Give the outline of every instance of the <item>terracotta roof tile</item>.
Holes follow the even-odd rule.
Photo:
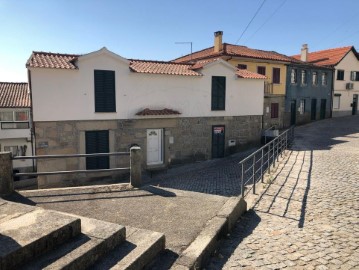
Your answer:
[[[343,47],[324,50],[308,53],[308,57],[307,61],[310,63],[322,66],[334,66],[339,63],[342,59],[348,52],[354,48],[353,46],[346,46],[348,47]],[[295,55],[292,57],[299,60],[301,59],[301,55]]]
[[[154,110],[147,108],[145,109],[140,111],[135,115],[142,116],[151,116],[168,115],[177,115],[182,114],[179,112],[171,109],[165,108],[161,110]]]
[[[28,84],[26,83],[1,82],[0,82],[0,107],[5,108],[18,108],[31,107],[30,95],[28,89]]]
[[[201,74],[191,69],[193,65],[187,64],[179,64],[171,62],[152,61],[142,60],[130,60],[130,69],[135,72],[141,73],[158,74],[176,75],[193,76],[202,76]]]
[[[77,69],[77,67],[74,63],[74,59],[75,60],[81,55],[69,54],[63,54],[47,52],[38,52],[34,51],[29,59],[26,64],[27,67],[44,68],[65,69]]]
[[[253,72],[243,69],[238,69],[236,73],[239,78],[252,79],[266,79],[268,78],[264,75],[263,75]]]
[[[223,49],[218,52],[214,52],[214,47],[212,47],[178,58],[173,60],[173,62],[180,63],[190,62],[196,60],[200,59],[211,58],[221,56],[230,56],[239,57],[260,59],[278,61],[287,62],[291,61],[289,57],[278,53],[274,51],[267,51],[249,48],[245,46],[236,45],[225,43],[223,43]]]

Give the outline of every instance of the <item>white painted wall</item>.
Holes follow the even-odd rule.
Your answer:
[[[351,114],[352,109],[351,104],[353,100],[353,94],[359,94],[359,81],[350,81],[351,71],[359,71],[359,62],[352,51],[350,51],[336,67],[335,65],[334,89],[334,94],[341,94],[340,99],[340,109],[333,109],[333,116],[341,116],[347,114]],[[344,70],[345,72],[343,81],[337,80],[337,74],[338,70]],[[346,83],[353,83],[355,87],[351,90],[346,90]]]
[[[204,76],[198,77],[167,75],[142,74],[131,72],[127,63],[119,58],[107,53],[100,53],[80,58],[78,64],[79,70],[70,70],[31,68],[31,75],[34,121],[88,120],[103,119],[123,119],[140,118],[135,116],[137,112],[145,108],[156,109],[170,108],[181,112],[180,117],[233,116],[252,115],[263,115],[263,88],[264,80],[244,79],[237,78],[232,69],[221,63],[216,63],[208,66],[202,70]],[[116,113],[94,113],[94,69],[114,70],[116,75]],[[211,76],[226,76],[226,111],[211,111]]]
[[[11,139],[1,139],[0,142],[0,152],[4,152],[5,151],[4,148],[8,146],[22,146],[27,145],[26,156],[31,156],[32,154],[31,142],[29,142],[24,138],[13,138]],[[32,166],[32,160],[14,160],[13,163],[13,168],[17,168],[30,167]]]

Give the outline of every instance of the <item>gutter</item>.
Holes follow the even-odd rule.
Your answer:
[[[33,118],[33,102],[32,91],[31,76],[31,72],[28,68],[28,81],[30,93],[30,100],[31,104],[30,109],[31,127],[31,151],[33,156],[36,155],[34,147],[34,142],[35,128]],[[32,159],[32,163],[33,173],[35,170],[35,161],[36,160]]]

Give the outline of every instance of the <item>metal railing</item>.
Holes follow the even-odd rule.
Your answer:
[[[34,160],[43,159],[49,159],[72,158],[90,157],[113,156],[122,156],[120,155],[130,156],[130,152],[112,152],[108,153],[103,153],[81,154],[71,154],[53,155],[49,155],[27,156],[20,156],[12,157],[12,160],[19,160],[30,159]],[[126,167],[106,169],[97,169],[75,170],[62,171],[42,172],[38,172],[16,173],[14,175],[15,177],[26,176],[52,175],[63,174],[84,173],[107,172],[125,170],[130,170],[132,166]]]
[[[273,94],[273,83],[271,83],[265,82],[264,87],[264,93],[267,94]]]
[[[241,196],[243,197],[248,194],[249,190],[245,195],[245,186],[252,183],[252,189],[254,195],[256,191],[256,183],[259,181],[264,182],[264,174],[268,172],[269,174],[271,165],[275,166],[275,163],[279,161],[279,156],[282,156],[284,150],[288,148],[292,144],[294,137],[294,126],[293,126],[283,132],[277,137],[244,159],[239,162],[239,164],[241,167],[241,175],[240,179],[241,183]]]

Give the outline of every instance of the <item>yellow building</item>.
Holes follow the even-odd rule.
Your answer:
[[[243,46],[230,44],[222,42],[223,32],[219,31],[214,33],[214,44],[213,46],[173,60],[173,61],[178,63],[195,62],[202,60],[208,60],[216,58],[221,58],[239,69],[246,69],[252,72],[258,73],[266,76],[267,79],[264,85],[264,98],[263,127],[265,129],[274,126],[281,129],[284,125],[285,94],[286,92],[286,81],[287,65],[291,62],[291,58],[273,51],[267,51],[254,49]]]

